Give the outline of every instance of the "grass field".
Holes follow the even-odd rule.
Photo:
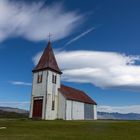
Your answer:
[[[0,129],[0,140],[140,140],[140,121],[36,121],[23,119],[19,120],[1,119],[0,122],[0,127],[6,127],[6,129]]]

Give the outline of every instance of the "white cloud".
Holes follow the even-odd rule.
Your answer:
[[[33,84],[31,83],[24,82],[18,81],[11,81],[8,83],[11,83],[13,85],[26,86],[31,86]]]
[[[10,37],[15,37],[20,36],[29,40],[34,41],[46,40],[49,33],[53,34],[53,40],[56,40],[61,39],[71,34],[74,29],[79,26],[79,22],[80,24],[83,16],[74,11],[66,11],[62,5],[63,4],[57,3],[53,3],[55,4],[45,6],[44,4],[40,2],[28,3],[15,1],[5,0],[0,0],[0,41],[2,41]]]
[[[65,46],[66,46],[78,40],[86,35],[95,29],[94,27],[93,27],[89,29],[77,36],[66,43]]]
[[[56,51],[55,53],[59,66],[62,70],[63,71],[62,78],[63,81],[75,82],[90,83],[91,83],[98,87],[105,88],[117,88],[129,90],[140,90],[140,66],[135,64],[136,61],[140,61],[140,57],[138,56],[127,56],[124,54],[113,52],[91,51],[88,51],[80,50],[78,51]],[[35,65],[38,61],[42,53],[43,52],[39,52],[33,59]]]
[[[140,105],[136,105],[122,106],[111,106],[101,105],[103,106],[98,106],[97,110],[101,112],[107,112],[111,113],[116,112],[124,114],[131,113],[136,113],[140,114]]]

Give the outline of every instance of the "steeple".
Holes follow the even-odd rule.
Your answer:
[[[60,74],[62,74],[61,70],[59,68],[56,60],[54,54],[53,50],[51,46],[51,42],[49,41],[47,46],[44,51],[37,65],[33,71],[31,72],[35,72],[48,69],[56,72]]]

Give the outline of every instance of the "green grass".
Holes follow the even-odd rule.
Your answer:
[[[7,120],[9,119],[0,119],[0,127],[7,127],[7,129],[0,129],[0,140],[140,140],[140,121],[36,121],[24,119],[19,120],[15,119]]]

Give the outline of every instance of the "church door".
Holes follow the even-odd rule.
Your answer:
[[[42,117],[42,109],[43,103],[43,99],[36,99],[35,101],[34,99],[33,108],[33,118],[36,118],[41,119]]]

